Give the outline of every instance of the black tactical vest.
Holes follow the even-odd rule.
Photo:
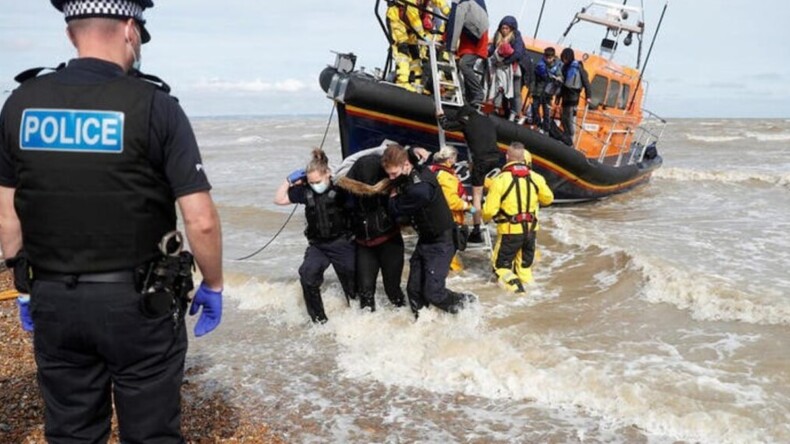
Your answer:
[[[334,186],[330,186],[328,190],[320,194],[316,193],[306,184],[305,195],[307,202],[305,209],[305,213],[307,221],[307,227],[305,231],[305,236],[311,241],[318,241],[331,240],[349,232],[349,220],[342,201],[343,196]]]
[[[152,259],[158,254],[157,245],[164,233],[175,229],[176,219],[173,194],[163,173],[154,169],[149,159],[149,121],[156,85],[126,75],[88,86],[58,83],[58,72],[25,81],[9,98],[6,104],[4,142],[16,164],[18,179],[15,197],[15,207],[22,225],[23,245],[34,267],[54,272],[85,273],[130,269]]]
[[[434,189],[433,198],[431,202],[411,216],[413,227],[417,230],[420,240],[425,240],[429,241],[435,239],[454,226],[452,215],[443,193],[434,173],[428,167],[418,169],[416,168],[408,175],[405,187],[407,188],[422,182],[430,184]]]

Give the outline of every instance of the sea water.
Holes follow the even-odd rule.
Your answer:
[[[416,323],[408,309],[390,307],[379,285],[375,314],[348,307],[335,275],[328,269],[322,293],[330,322],[320,327],[308,322],[297,274],[305,249],[303,208],[298,209],[279,237],[261,253],[245,261],[234,260],[260,249],[284,223],[293,208],[272,205],[273,193],[290,171],[306,164],[311,148],[320,145],[326,125],[326,118],[202,118],[193,121],[224,228],[226,303],[222,325],[211,335],[191,341],[187,366],[201,369],[194,377],[293,442],[493,442],[720,443],[790,442],[790,142],[790,122],[783,120],[671,120],[658,148],[665,162],[646,186],[601,201],[543,209],[535,278],[525,295],[508,294],[495,285],[485,251],[462,254],[467,269],[448,278],[448,287],[476,294],[481,302],[455,316],[427,309]],[[325,146],[331,161],[341,160],[336,123],[331,124]]]

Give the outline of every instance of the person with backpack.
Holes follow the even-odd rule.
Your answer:
[[[483,207],[483,221],[493,220],[497,225],[498,238],[494,248],[492,263],[500,285],[509,291],[523,293],[525,284],[533,280],[531,268],[535,256],[536,236],[538,221],[538,210],[540,205],[547,206],[553,202],[554,196],[543,177],[532,170],[527,161],[527,152],[522,143],[513,141],[508,148],[506,162],[501,171],[493,180]]]
[[[561,63],[556,57],[556,50],[552,47],[547,47],[544,51],[543,57],[535,66],[534,73],[529,88],[532,99],[532,110],[533,122],[546,131],[550,129],[551,113],[551,105],[555,97],[560,91],[560,85],[562,81]]]
[[[561,54],[562,70],[562,76],[563,80],[560,93],[562,104],[561,122],[565,143],[572,145],[575,127],[575,119],[580,97],[581,90],[584,89],[585,97],[588,105],[591,97],[589,79],[586,71],[581,61],[575,60],[574,51],[570,48],[564,48]]]

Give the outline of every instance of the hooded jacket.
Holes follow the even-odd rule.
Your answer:
[[[507,25],[513,30],[512,35],[512,41],[509,42],[513,50],[513,54],[504,58],[503,62],[506,64],[518,63],[522,72],[523,84],[529,84],[533,73],[532,64],[523,41],[523,37],[518,28],[518,23],[516,18],[512,16],[505,16],[498,25],[494,40],[489,46],[489,57],[494,54],[497,48],[497,36],[502,26]]]

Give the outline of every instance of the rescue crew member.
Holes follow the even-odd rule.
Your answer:
[[[180,396],[188,338],[182,315],[187,300],[167,292],[142,294],[135,286],[136,269],[150,279],[147,264],[159,263],[164,258],[157,245],[164,235],[176,229],[176,201],[183,216],[186,235],[203,278],[189,313],[203,309],[194,331],[197,337],[214,330],[221,320],[223,279],[220,223],[194,135],[188,119],[164,82],[139,72],[142,44],[151,40],[141,13],[154,4],[149,0],[51,0],[52,5],[66,15],[67,34],[79,55],[65,66],[43,76],[39,67],[16,76],[21,84],[6,101],[0,117],[0,241],[5,257],[28,258],[30,265],[21,276],[26,281],[32,276],[30,307],[38,382],[45,405],[45,439],[49,442],[107,442],[115,404],[121,442],[181,442]],[[146,302],[154,299],[162,303],[152,312]]]
[[[354,280],[355,276],[354,260],[355,256],[355,249],[350,230],[349,200],[346,192],[333,184],[327,156],[321,149],[315,149],[312,154],[312,158],[305,169],[297,170],[290,174],[276,191],[274,203],[278,205],[304,204],[307,223],[305,232],[309,245],[305,252],[304,261],[299,269],[300,280],[307,312],[313,322],[324,324],[327,320],[321,296],[321,287],[325,270],[332,264],[348,301],[355,298]]]
[[[528,153],[520,142],[512,142],[507,151],[506,163],[499,175],[494,178],[488,192],[483,210],[484,221],[494,220],[497,224],[498,237],[492,259],[493,266],[500,284],[510,291],[524,292],[524,284],[533,281],[531,267],[535,256],[536,234],[538,221],[537,217],[539,205],[547,206],[553,202],[554,197],[544,178],[539,174],[533,171],[525,161]]]
[[[397,0],[388,0],[386,14],[388,29],[392,43],[392,56],[396,69],[396,84],[410,91],[416,91],[414,84],[422,84],[422,58],[418,41],[427,39],[423,24],[423,18],[419,8]]]
[[[376,306],[375,297],[376,282],[380,270],[385,292],[391,304],[397,307],[405,306],[405,296],[401,288],[401,279],[404,266],[404,244],[400,226],[389,213],[389,180],[381,164],[381,158],[388,144],[386,141],[382,146],[361,151],[346,158],[338,170],[337,185],[343,188],[353,195],[354,206],[352,224],[357,245],[356,252],[356,282],[361,308],[375,311]],[[422,148],[414,148],[408,151],[420,159],[426,159],[430,154]]]
[[[467,198],[467,193],[454,167],[457,160],[457,151],[454,147],[448,146],[444,146],[441,150],[433,155],[433,163],[429,168],[435,174],[449,208],[451,210],[454,222],[457,230],[455,236],[466,236],[468,232],[465,225],[465,214],[467,211],[474,215],[477,212],[475,208]],[[457,253],[453,257],[449,270],[455,271],[459,271],[463,269],[463,265]],[[462,245],[466,243],[466,238],[462,239],[457,239],[456,243],[461,242]]]
[[[590,85],[588,75],[581,61],[575,60],[574,51],[570,48],[566,48],[561,52],[562,72],[563,81],[560,93],[562,104],[561,123],[566,143],[569,141],[572,146],[576,123],[575,119],[582,89],[584,90],[587,106],[590,102]]]
[[[387,147],[380,162],[395,185],[391,191],[390,212],[396,217],[408,217],[418,234],[418,241],[410,260],[410,270],[407,287],[410,305],[416,317],[423,307],[431,305],[451,313],[456,313],[467,304],[475,300],[472,295],[453,292],[446,288],[446,279],[455,250],[452,237],[453,223],[452,215],[435,176],[429,169],[413,164],[406,150],[399,145],[394,144]]]
[[[489,38],[488,34],[489,20],[485,0],[460,0],[452,4],[445,31],[445,40],[448,50],[457,57],[459,69],[464,79],[465,102],[478,108],[483,103],[485,96],[482,81],[485,71],[485,61],[488,55]]]
[[[448,131],[462,131],[472,160],[471,171],[472,193],[472,203],[476,210],[473,214],[474,227],[468,238],[469,243],[479,243],[483,242],[480,229],[481,218],[482,198],[486,176],[499,166],[501,155],[497,143],[497,135],[495,123],[486,115],[471,105],[466,104],[458,110],[447,109],[446,114],[438,114],[438,121],[442,128]]]

